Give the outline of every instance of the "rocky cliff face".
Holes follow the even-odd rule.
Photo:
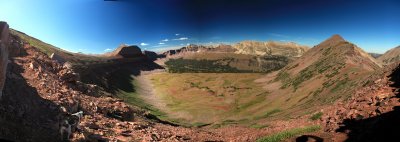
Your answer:
[[[147,58],[148,59],[152,61],[157,60],[155,59],[159,58],[159,56],[156,52],[150,51],[145,50],[144,52],[143,50],[143,53]]]
[[[8,61],[8,57],[9,35],[9,29],[8,24],[4,22],[0,22],[0,98],[2,95],[2,93],[5,82],[5,78]]]
[[[248,41],[244,41],[234,45],[233,48],[237,49],[236,53],[242,54],[261,55],[281,55],[291,57],[299,57],[305,53],[309,48],[307,46],[303,46],[292,42],[287,43],[270,41],[271,42],[266,42]]]
[[[122,45],[119,47],[114,51],[113,50],[113,55],[116,56],[122,56],[124,58],[132,58],[136,57],[143,56],[143,54],[141,50],[138,46],[134,45],[129,46],[125,45]]]

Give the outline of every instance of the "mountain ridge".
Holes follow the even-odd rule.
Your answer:
[[[290,57],[300,57],[303,53],[309,49],[309,47],[292,42],[288,42],[268,41],[266,42],[250,40],[245,40],[232,45],[223,44],[206,46],[204,45],[198,45],[192,44],[182,48],[169,50],[161,53],[166,56],[176,55],[189,53],[202,52],[209,52],[230,53],[243,54],[260,56],[269,55],[280,55]]]
[[[310,93],[315,95],[323,93],[326,95],[321,97],[327,100],[325,101],[332,102],[328,100],[334,100],[345,97],[351,94],[350,91],[347,92],[343,90],[354,90],[352,88],[347,88],[344,86],[350,86],[357,87],[356,82],[372,73],[376,70],[380,69],[380,66],[366,53],[364,51],[353,44],[346,41],[338,35],[335,35],[330,38],[310,49],[301,57],[288,64],[287,66],[280,70],[275,80],[280,80],[282,83],[281,88],[293,88],[293,91],[303,90],[300,88],[314,88]],[[335,91],[345,92],[347,93],[335,97]],[[337,88],[343,88],[338,91]]]
[[[398,46],[396,47],[391,49],[385,52],[384,54],[377,58],[377,60],[381,61],[384,64],[389,64],[400,61],[400,46]]]

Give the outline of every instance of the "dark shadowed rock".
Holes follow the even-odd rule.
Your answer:
[[[0,22],[0,98],[2,95],[2,93],[5,82],[5,78],[8,61],[8,55],[9,37],[9,27],[7,23],[5,22]]]
[[[15,36],[17,35],[10,34],[10,40],[9,38],[10,43],[9,50],[9,55],[10,57],[14,57],[21,56],[23,54],[21,49],[22,48],[24,44],[20,38],[21,37]]]
[[[123,45],[121,46],[114,51],[115,54],[114,55],[118,56],[118,55],[123,57],[126,58],[132,58],[136,57],[141,56],[143,55],[140,48],[138,46],[134,45],[129,46],[125,45]]]
[[[169,50],[163,53],[163,55],[168,56],[169,56],[177,54],[181,52],[181,49],[172,49],[174,50]]]
[[[155,60],[159,57],[158,54],[152,51],[146,51],[146,49],[143,53],[147,58],[151,60]]]

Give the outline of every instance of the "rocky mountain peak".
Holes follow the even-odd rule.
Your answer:
[[[338,34],[335,34],[331,36],[328,40],[333,41],[345,41],[343,37]]]
[[[319,44],[324,46],[334,44],[340,42],[346,41],[343,37],[337,34],[333,35],[329,38],[322,42],[323,43]]]

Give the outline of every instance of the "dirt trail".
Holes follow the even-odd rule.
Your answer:
[[[136,90],[137,88],[137,93],[141,95],[139,96],[144,99],[148,104],[152,105],[156,108],[161,110],[162,111],[166,112],[170,111],[167,108],[166,103],[162,101],[160,97],[156,95],[154,88],[149,78],[149,75],[157,73],[161,73],[166,71],[161,69],[160,70],[146,71],[141,71],[140,75],[135,77],[134,79],[135,79],[137,83]]]

